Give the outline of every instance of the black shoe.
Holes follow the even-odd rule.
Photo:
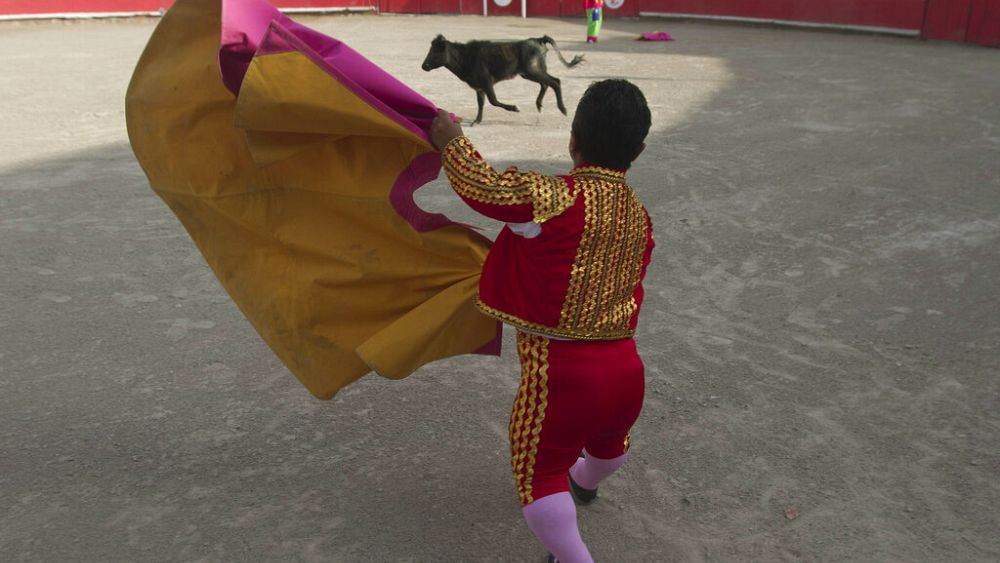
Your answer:
[[[548,556],[547,562],[550,563],[558,563],[558,561],[553,554],[550,553]]]
[[[572,496],[578,505],[586,505],[591,503],[597,496],[597,489],[587,489],[582,487],[575,482],[571,476],[569,476],[570,487]]]
[[[577,505],[586,505],[591,503],[597,496],[597,488],[591,490],[582,487],[575,482],[570,474],[568,474],[571,492],[571,493]],[[585,458],[583,452],[581,452],[578,458]]]

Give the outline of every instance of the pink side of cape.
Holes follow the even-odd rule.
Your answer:
[[[223,82],[231,92],[238,94],[243,78],[254,56],[293,51],[301,52],[367,103],[417,136],[429,142],[429,127],[438,109],[434,104],[341,42],[295,22],[283,14],[265,0],[222,0],[222,25],[219,55],[219,63]],[[413,193],[421,186],[437,177],[441,165],[437,152],[416,158],[398,178],[390,193],[390,201],[398,213],[418,231],[423,232],[455,224],[442,214],[431,214],[420,209],[413,200]]]
[[[349,86],[365,101],[393,109],[392,118],[402,117],[405,122],[400,123],[425,138],[437,110],[435,105],[340,41],[317,32],[290,19],[265,0],[222,0],[222,25],[219,55],[219,63],[224,85],[236,95],[253,56],[292,50],[300,51]],[[273,34],[278,29],[283,39],[265,43],[265,38]]]

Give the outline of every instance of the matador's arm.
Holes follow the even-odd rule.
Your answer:
[[[466,137],[458,136],[449,141],[442,150],[442,163],[453,189],[471,207],[483,215],[510,223],[543,222],[559,214],[572,205],[575,195],[571,178],[545,175],[530,171],[521,171],[514,166],[500,173],[486,162]]]

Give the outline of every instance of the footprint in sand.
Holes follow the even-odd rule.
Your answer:
[[[30,273],[34,273],[40,275],[48,276],[53,275],[56,273],[54,270],[49,269],[35,266],[30,267],[22,268],[22,271]]]
[[[54,292],[46,291],[39,295],[40,299],[52,302],[59,303],[65,303],[71,301],[72,297]]]
[[[211,321],[195,321],[185,318],[168,320],[161,320],[160,323],[170,323],[171,325],[168,329],[166,335],[172,340],[176,341],[185,337],[190,329],[210,329],[214,327],[215,323]]]
[[[158,301],[158,297],[154,295],[140,293],[127,293],[115,292],[112,297],[115,302],[126,307],[131,307],[139,303],[149,303]]]
[[[883,331],[892,329],[894,325],[907,320],[909,314],[912,313],[912,309],[905,307],[890,307],[888,310],[894,314],[875,320],[874,322],[878,330]]]
[[[839,277],[843,271],[848,269],[849,265],[833,259],[824,257],[819,259],[826,267],[826,272],[829,277]]]

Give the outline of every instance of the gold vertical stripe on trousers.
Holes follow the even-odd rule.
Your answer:
[[[520,432],[523,425],[524,403],[526,395],[525,381],[528,376],[528,364],[527,359],[529,352],[528,347],[530,343],[526,339],[522,339],[521,333],[518,333],[517,344],[519,359],[521,366],[521,375],[519,387],[514,399],[509,426],[509,435],[511,439],[511,445],[513,446],[515,438],[520,435]]]
[[[531,503],[531,498],[529,493],[530,483],[527,478],[528,470],[526,464],[528,459],[527,452],[528,442],[535,413],[535,405],[537,398],[537,383],[539,364],[539,337],[527,334],[526,338],[528,342],[524,386],[525,386],[525,404],[523,420],[524,425],[521,434],[516,438],[518,491],[522,504]]]
[[[522,368],[521,384],[513,407],[510,428],[511,462],[521,504],[532,503],[531,484],[537,452],[538,437],[547,404],[548,339],[518,332],[518,346]]]
[[[547,383],[548,379],[548,338],[539,337],[540,341],[538,377],[540,390],[537,414],[531,432],[530,447],[528,451],[527,473],[525,487],[526,503],[532,502],[532,484],[540,434],[548,403],[547,399],[548,395]]]
[[[509,428],[509,434],[512,470],[520,488],[519,471],[517,449],[524,426],[524,417],[526,409],[527,389],[531,374],[531,342],[529,337],[518,331],[517,336],[517,344],[521,369],[520,384],[513,404]]]
[[[530,383],[532,366],[531,355],[531,349],[532,343],[529,335],[517,332],[517,342],[521,372],[520,385],[512,409],[509,431],[510,450],[512,471],[519,493],[523,500],[521,471],[523,466],[519,467],[520,458],[519,453],[520,438],[523,431],[527,397],[527,390]]]

